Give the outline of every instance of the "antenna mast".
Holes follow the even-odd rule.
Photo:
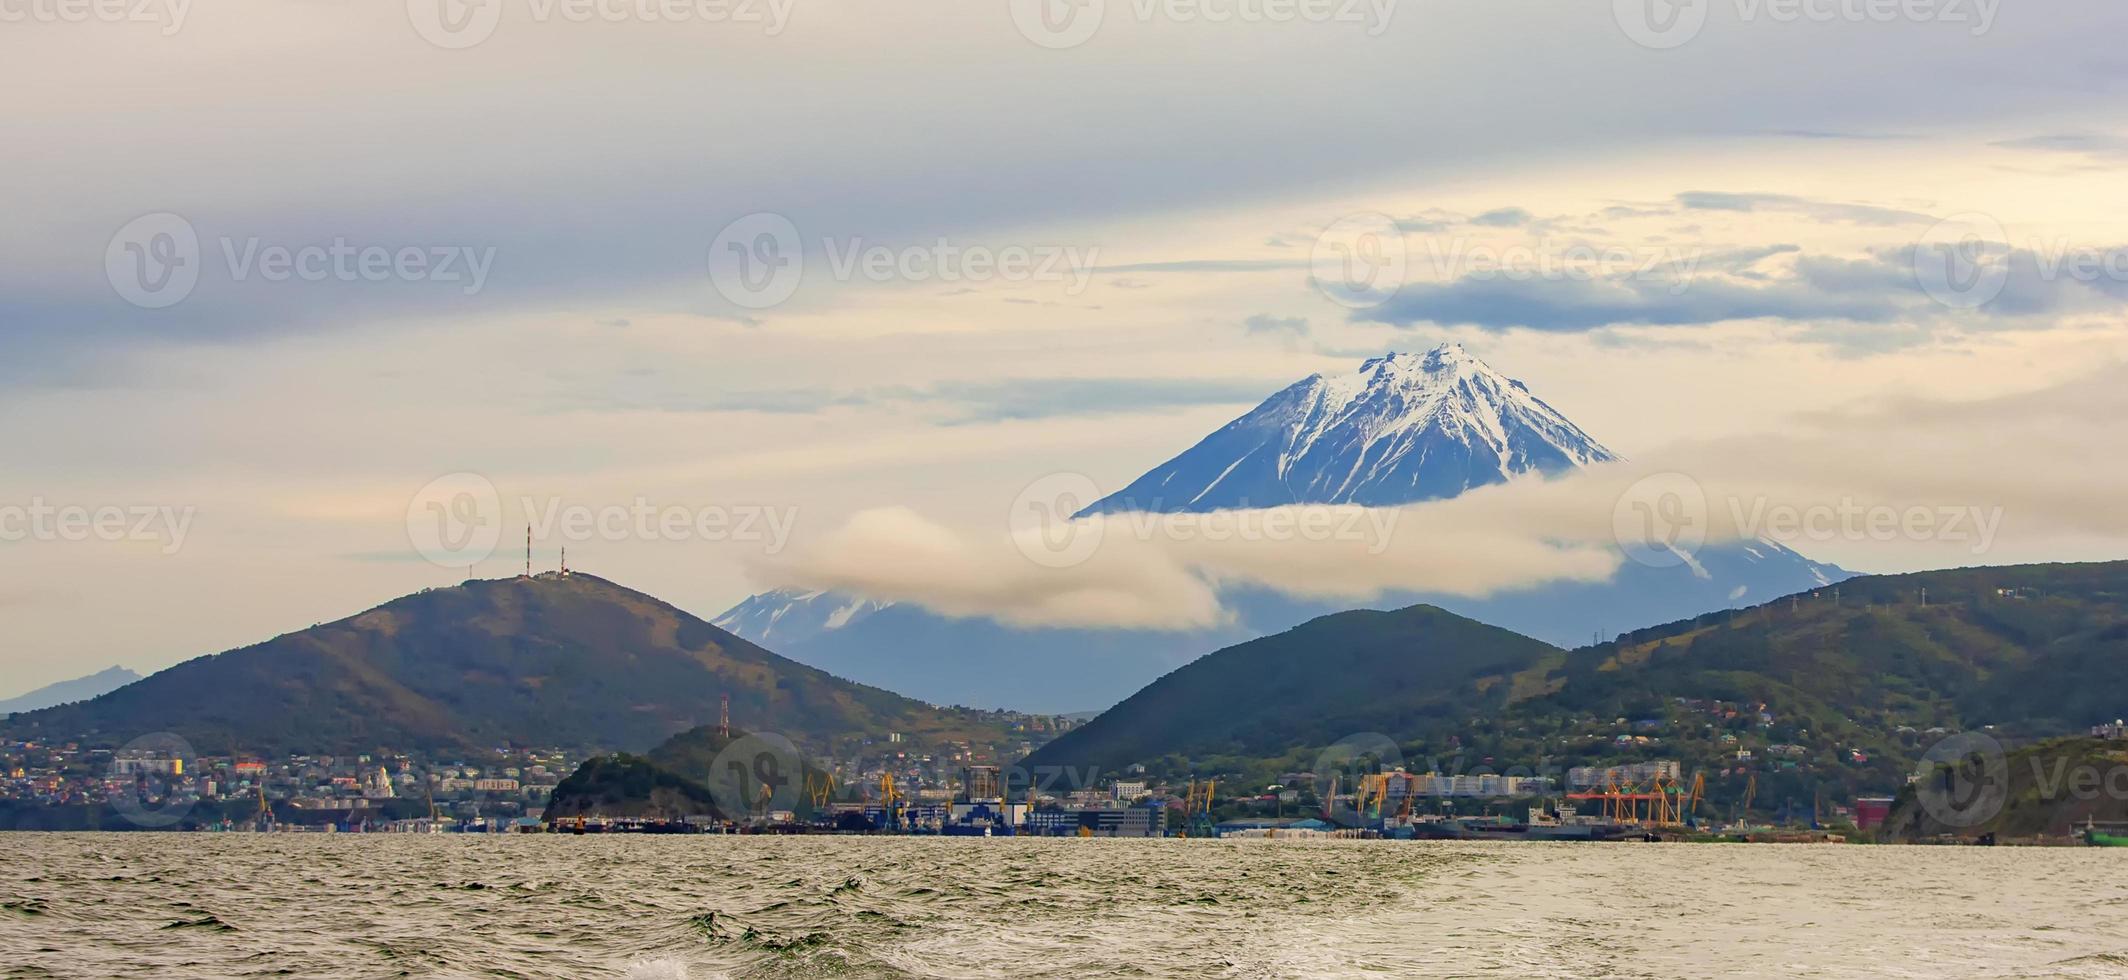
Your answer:
[[[526,545],[524,570],[523,577],[530,578],[532,574],[531,560],[532,546],[532,530],[528,524],[526,532]]]
[[[721,738],[728,740],[730,736],[729,711],[730,702],[729,693],[721,695],[719,733]]]

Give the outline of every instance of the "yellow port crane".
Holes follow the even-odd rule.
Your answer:
[[[1684,824],[1687,810],[1695,807],[1703,785],[1703,777],[1696,777],[1693,788],[1689,791],[1671,781],[1667,776],[1659,775],[1648,783],[1628,787],[1607,774],[1603,790],[1567,794],[1569,799],[1600,801],[1604,817],[1619,823],[1634,823],[1670,827]]]
[[[817,780],[810,774],[805,778],[809,798],[815,810],[824,810],[832,800],[836,789],[833,773],[821,772]]]
[[[1208,780],[1201,784],[1193,779],[1186,790],[1183,807],[1184,823],[1181,836],[1187,838],[1198,825],[1200,821],[1204,824],[1204,830],[1209,833],[1213,794],[1216,786],[1216,779]]]
[[[1401,779],[1405,781],[1405,790],[1396,814],[1397,818],[1409,818],[1414,795],[1411,777],[1401,772],[1360,775],[1355,795],[1354,810],[1358,815],[1379,819],[1388,818],[1387,808],[1392,780]]]
[[[901,804],[904,798],[896,786],[893,773],[882,773],[880,784],[882,803],[889,828],[899,830],[903,826]]]

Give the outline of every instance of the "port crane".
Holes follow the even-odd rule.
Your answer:
[[[1618,823],[1636,823],[1667,827],[1690,825],[1704,791],[1704,773],[1696,773],[1689,789],[1660,774],[1646,784],[1628,786],[1619,782],[1615,776],[1607,776],[1602,790],[1567,794],[1568,798],[1579,801],[1598,801],[1604,817]]]
[[[821,772],[817,780],[810,774],[805,778],[808,796],[815,811],[825,810],[833,798],[836,787],[833,773]]]
[[[1405,789],[1394,817],[1401,821],[1408,821],[1416,795],[1411,776],[1401,772],[1361,775],[1355,795],[1354,810],[1361,815],[1377,820],[1385,820],[1389,815],[1387,811],[1391,781],[1400,778],[1405,781]]]
[[[882,774],[880,782],[881,796],[889,830],[902,830],[903,818],[903,802],[905,798],[897,788],[893,775],[890,771]]]
[[[1214,836],[1214,828],[1211,819],[1212,801],[1217,779],[1207,780],[1201,784],[1193,778],[1187,788],[1183,806],[1184,826],[1181,835],[1186,838],[1195,834],[1207,837]]]

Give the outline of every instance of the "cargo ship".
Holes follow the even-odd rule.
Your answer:
[[[1569,806],[1562,806],[1557,817],[1546,814],[1541,807],[1532,807],[1526,820],[1517,821],[1507,817],[1449,818],[1414,822],[1411,835],[1417,839],[1536,841],[1548,842],[1649,840],[1653,838],[1640,827],[1580,816]]]

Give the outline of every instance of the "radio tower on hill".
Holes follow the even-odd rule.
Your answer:
[[[720,738],[728,740],[730,736],[729,715],[730,698],[728,693],[721,695],[719,732]]]
[[[532,548],[532,530],[528,524],[526,535],[526,542],[525,561],[523,577],[528,578],[532,577],[532,566],[531,562]]]

